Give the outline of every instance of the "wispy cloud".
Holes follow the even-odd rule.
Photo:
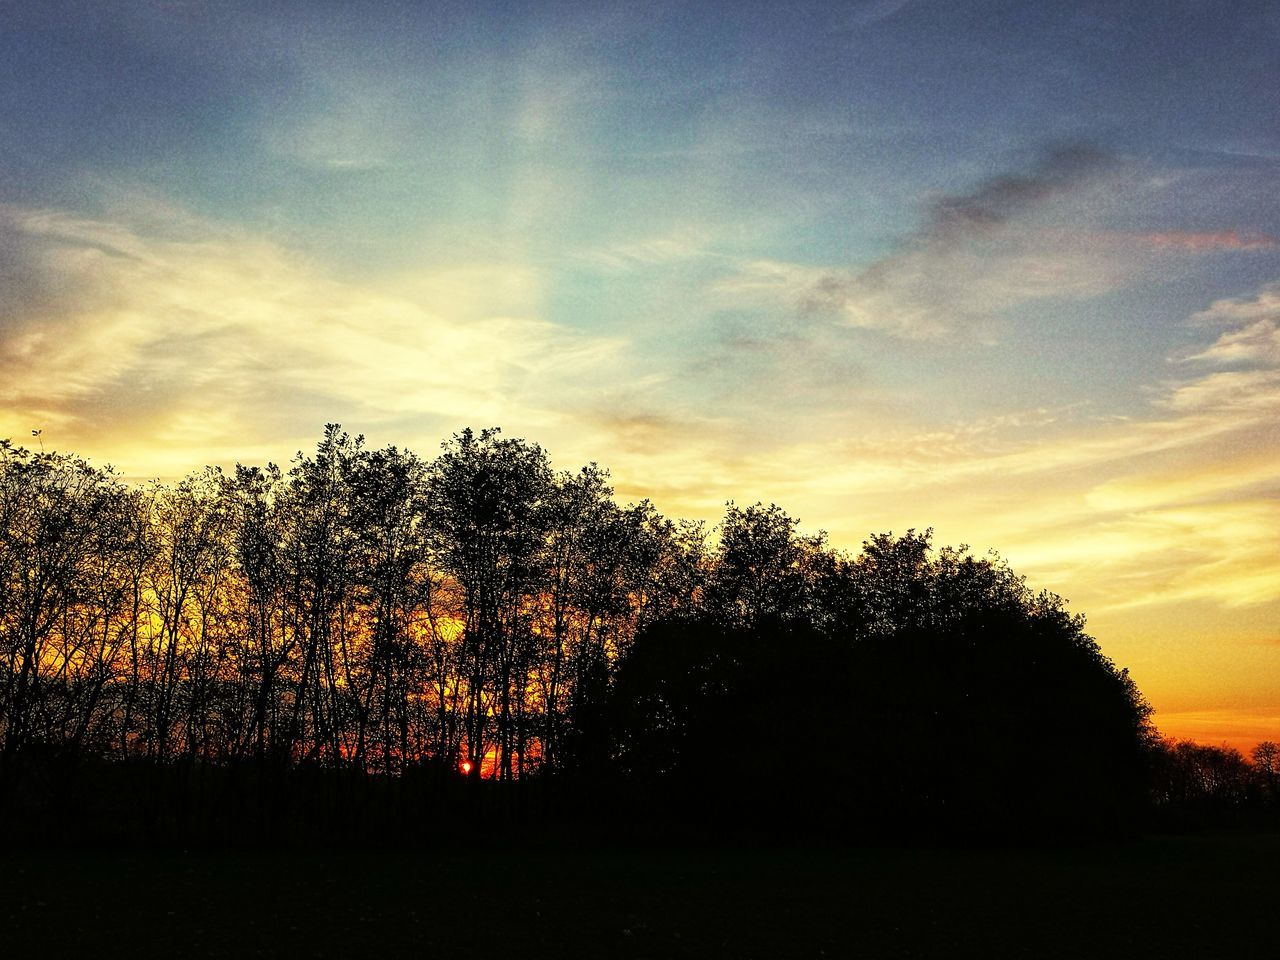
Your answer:
[[[712,255],[708,248],[709,238],[707,231],[699,229],[681,229],[661,235],[625,240],[600,248],[577,253],[574,258],[578,263],[610,273],[624,273],[672,264]]]
[[[1134,166],[1087,144],[1066,144],[1049,149],[1025,170],[995,175],[968,192],[940,195],[926,204],[921,223],[886,254],[863,267],[837,270],[810,265],[761,260],[747,262],[715,286],[720,295],[765,308],[829,317],[850,326],[880,331],[905,339],[932,340],[960,337],[997,341],[1013,309],[1037,301],[1090,299],[1133,284],[1167,258],[1223,251],[1264,251],[1276,248],[1277,239],[1259,231],[1240,228],[1201,232],[1175,231],[1124,232],[1105,225],[1105,211],[1121,196],[1143,188],[1144,179]]]
[[[1074,193],[1117,166],[1115,158],[1088,144],[1065,144],[1050,148],[1024,172],[1004,173],[990,178],[968,193],[941,196],[930,204],[929,213],[915,239],[922,238],[944,244],[967,243],[972,236],[990,233],[1062,196]]]
[[[1062,206],[1082,202],[1083,195],[1104,185],[1117,169],[1116,160],[1086,145],[1065,145],[1050,150],[1025,171],[994,176],[968,193],[944,195],[932,200],[919,227],[886,256],[859,271],[828,273],[807,292],[807,308],[832,313],[851,326],[880,330],[908,338],[939,338],[963,331],[981,337],[994,337],[996,322],[1004,312],[1024,302],[1053,297],[1086,297],[1110,290],[1131,275],[1135,264],[1098,248],[1076,228],[1059,224]]]
[[[1232,229],[1222,231],[1194,232],[1174,230],[1147,233],[1138,235],[1136,239],[1159,249],[1169,249],[1195,251],[1232,250],[1261,250],[1274,248],[1280,244],[1277,238],[1258,231]]]
[[[549,422],[558,403],[606,375],[619,341],[576,335],[538,317],[542,281],[536,271],[517,263],[463,264],[381,282],[377,289],[335,280],[315,265],[264,239],[192,219],[159,235],[134,224],[87,219],[62,212],[7,209],[0,216],[0,250],[39,286],[60,291],[55,298],[30,297],[0,320],[0,434],[20,435],[38,426],[65,448],[91,446],[125,463],[194,465],[205,460],[250,457],[263,448],[278,456],[282,443],[310,443],[318,418],[358,420],[366,429],[398,423],[435,440],[438,425]]]
[[[1196,321],[1203,325],[1216,328],[1227,327],[1211,345],[1186,357],[1184,362],[1199,362],[1256,369],[1248,372],[1218,374],[1219,381],[1242,380],[1265,381],[1270,377],[1267,368],[1280,368],[1280,284],[1272,284],[1252,298],[1218,301],[1207,310],[1196,315]]]

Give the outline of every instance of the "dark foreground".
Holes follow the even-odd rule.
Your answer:
[[[633,851],[460,855],[298,853],[25,853],[0,857],[0,952],[6,957],[476,957],[1048,957],[1273,958],[1280,955],[1280,931],[1273,912],[1280,901],[1280,834],[1157,837],[1128,845],[1049,850],[803,850]]]

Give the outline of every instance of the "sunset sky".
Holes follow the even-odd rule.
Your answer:
[[[419,3],[4,0],[0,5],[0,436],[79,453],[137,480],[178,476],[207,463],[282,461],[315,443],[326,420],[429,457],[454,430],[492,425],[542,444],[560,468],[594,460],[611,469],[620,498],[650,498],[668,515],[716,519],[726,500],[774,502],[851,549],[872,532],[934,526],[937,542],[996,549],[1034,584],[1060,592],[1153,703],[1163,732],[1242,747],[1280,736],[1280,3],[855,0],[844,3]]]

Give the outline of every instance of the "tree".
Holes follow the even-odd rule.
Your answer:
[[[260,764],[273,755],[276,761],[286,761],[293,752],[282,725],[283,708],[279,694],[285,669],[296,646],[296,634],[287,629],[283,518],[279,503],[284,482],[280,469],[273,463],[264,468],[237,465],[234,479],[224,487],[223,497],[232,528],[232,543],[243,596],[242,619],[237,635],[239,673],[236,686],[237,701],[234,745],[230,754],[237,759],[250,755]]]
[[[705,602],[714,615],[729,625],[742,626],[766,618],[782,619],[807,616],[806,594],[809,586],[804,563],[808,556],[824,551],[825,535],[804,539],[796,534],[798,523],[774,503],[766,507],[758,503],[743,509],[729,501],[719,531],[719,542],[713,556],[705,594]]]
[[[496,720],[495,759],[500,778],[513,778],[515,738],[513,701],[523,695],[526,677],[519,676],[530,635],[531,607],[543,584],[539,561],[545,544],[547,514],[543,504],[551,489],[551,472],[544,450],[523,440],[502,438],[497,429],[487,429],[476,435],[468,428],[443,444],[443,453],[429,466],[427,480],[429,539],[436,564],[456,582],[462,609],[456,612],[462,624],[462,676],[458,680],[465,689],[465,749],[474,776],[480,776],[488,744],[490,715]]]
[[[439,584],[428,564],[426,535],[425,466],[415,456],[392,447],[366,455],[355,463],[351,478],[352,508],[348,519],[355,538],[356,593],[365,632],[363,665],[351,678],[360,696],[354,760],[357,766],[364,767],[370,741],[375,742],[383,771],[390,775],[412,759],[417,752],[410,738],[411,728],[421,722],[414,705],[417,681],[424,671],[423,652],[413,636],[413,626],[425,614],[429,623]]]
[[[122,599],[115,574],[125,555],[130,497],[110,472],[97,470],[78,458],[54,453],[33,453],[0,440],[0,671],[0,780],[6,780],[24,753],[34,747],[60,748],[85,741],[104,692],[116,670],[115,655],[123,636],[118,626]]]
[[[1262,794],[1266,801],[1273,804],[1280,802],[1280,749],[1274,741],[1264,741],[1257,744],[1251,752],[1251,757],[1255,773],[1259,780]]]
[[[154,487],[149,498],[152,542],[156,545],[146,589],[152,603],[151,631],[146,646],[148,684],[145,695],[149,725],[145,735],[149,757],[165,762],[179,750],[191,758],[206,755],[212,746],[213,697],[227,650],[218,633],[223,586],[232,561],[228,521],[222,497],[222,474],[212,467],[182,481],[173,488]]]

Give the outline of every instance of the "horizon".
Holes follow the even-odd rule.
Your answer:
[[[15,3],[0,18],[0,436],[77,454],[137,481],[237,462],[286,464],[330,423],[432,459],[441,441],[469,424],[544,445],[559,470],[598,460],[622,501],[648,499],[666,516],[718,521],[725,501],[774,503],[849,551],[873,533],[933,528],[935,544],[997,550],[1029,583],[1063,595],[1116,665],[1129,668],[1164,734],[1241,748],[1280,736],[1280,343],[1280,11],[1272,4],[1086,3],[1055,11],[1034,3],[867,0],[845,4],[601,7],[586,15],[571,5],[336,5],[154,3]]]

